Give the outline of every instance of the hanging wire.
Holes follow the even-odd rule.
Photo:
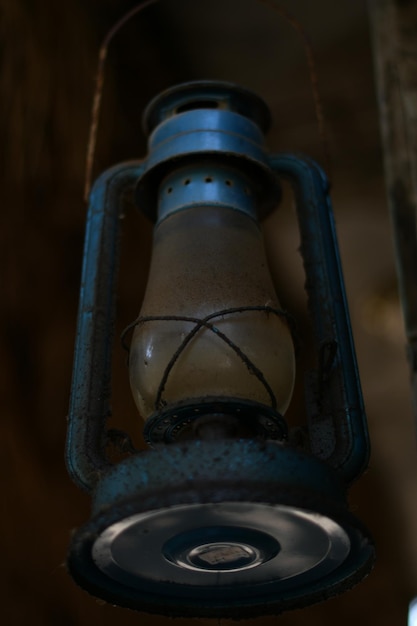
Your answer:
[[[319,139],[323,153],[323,158],[329,184],[331,184],[331,161],[327,137],[325,117],[324,113],[319,89],[318,74],[315,61],[313,46],[306,30],[295,16],[285,8],[279,5],[273,0],[257,0],[257,2],[266,6],[274,11],[286,21],[287,21],[300,37],[304,47],[305,55],[308,68],[314,106]]]
[[[89,137],[87,145],[85,178],[84,193],[84,199],[87,203],[91,187],[97,137],[105,72],[105,64],[107,56],[108,48],[112,40],[124,25],[134,16],[149,6],[159,1],[157,0],[145,0],[131,9],[118,21],[114,25],[109,31],[102,42],[99,52],[94,94],[93,99]]]
[[[87,203],[91,187],[97,138],[104,81],[105,64],[109,45],[116,35],[128,21],[147,7],[158,2],[160,0],[145,0],[131,9],[109,30],[102,43],[99,52],[93,101],[89,136],[87,146],[84,192],[84,199]],[[328,146],[324,114],[318,84],[318,76],[311,42],[306,31],[299,21],[286,9],[282,7],[272,0],[257,0],[257,2],[264,5],[274,11],[292,26],[302,40],[305,52],[312,92],[319,137],[323,153],[324,162],[329,181],[331,177],[331,161]]]

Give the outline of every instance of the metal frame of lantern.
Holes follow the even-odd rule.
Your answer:
[[[326,175],[315,162],[288,154],[267,155],[260,139],[268,125],[268,112],[264,103],[250,92],[226,83],[196,82],[170,89],[151,103],[145,115],[145,128],[151,133],[147,160],[117,165],[100,176],[91,193],[87,224],[67,444],[67,466],[74,481],[93,496],[93,519],[74,534],[68,561],[70,573],[82,587],[114,604],[145,611],[175,616],[238,617],[277,613],[328,598],[352,586],[369,572],[375,555],[369,533],[347,510],[346,487],[359,477],[368,464],[369,442]],[[305,383],[310,451],[291,447],[286,441],[286,421],[270,407],[231,403],[230,412],[246,414],[258,424],[257,438],[177,442],[175,435],[191,412],[167,407],[155,414],[146,428],[148,443],[160,445],[112,465],[105,456],[106,437],[105,422],[109,412],[112,346],[120,217],[127,194],[135,196],[140,208],[155,218],[157,188],[167,174],[189,162],[191,157],[208,163],[212,171],[225,162],[258,178],[260,213],[270,211],[277,202],[276,177],[289,180],[294,188],[309,302],[317,350],[317,367]],[[204,566],[200,544],[244,547],[236,570]],[[303,563],[294,564],[291,551],[305,551]],[[192,403],[191,413],[198,414],[201,407]],[[166,426],[158,433],[162,413]],[[227,413],[227,401],[223,399],[222,413]],[[139,548],[130,549],[139,535]],[[229,205],[241,200],[230,196]]]

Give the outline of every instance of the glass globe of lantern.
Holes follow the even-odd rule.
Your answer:
[[[131,387],[139,411],[146,419],[158,409],[158,392],[166,370],[173,357],[194,330],[195,334],[178,354],[167,377],[160,400],[169,405],[213,399],[236,399],[270,405],[272,392],[278,413],[284,413],[290,401],[294,383],[295,365],[293,342],[286,318],[280,307],[268,267],[262,235],[256,213],[256,194],[249,179],[232,168],[203,165],[187,167],[163,180],[160,189],[160,218],[154,229],[153,251],[148,282],[137,326],[134,332],[129,358]],[[210,187],[211,204],[186,205],[176,210],[175,185],[186,187],[191,196],[196,188]],[[228,186],[236,194],[245,195],[245,211],[228,206],[221,194]],[[195,331],[199,319],[209,322]],[[173,209],[166,207],[171,197]],[[260,371],[267,386],[257,375]],[[243,353],[253,370],[242,357]]]

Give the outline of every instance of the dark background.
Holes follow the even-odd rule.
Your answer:
[[[82,196],[86,146],[97,53],[100,42],[113,23],[134,4],[131,0],[74,0],[65,3],[52,0],[0,0],[1,86],[0,144],[4,152],[1,167],[0,253],[3,257],[0,364],[2,393],[0,456],[2,482],[0,527],[2,540],[0,568],[1,620],[6,625],[36,624],[70,626],[92,624],[167,624],[167,619],[133,613],[100,603],[76,587],[66,573],[64,563],[71,530],[88,519],[90,500],[71,483],[64,466],[63,455],[85,216]],[[352,510],[369,526],[377,542],[378,558],[374,573],[356,589],[324,604],[280,616],[256,620],[258,624],[300,625],[406,625],[407,603],[417,591],[417,547],[416,456],[404,346],[385,197],[369,29],[366,3],[361,0],[283,0],[283,4],[303,23],[314,45],[332,160],[333,198],[373,448],[370,470],[351,491]],[[180,81],[207,78],[229,79],[257,91],[269,104],[275,122],[268,141],[274,151],[304,152],[323,162],[303,48],[292,28],[264,6],[248,0],[163,0],[130,22],[110,47],[94,175],[118,161],[141,157],[146,151],[140,115],[147,101],[161,90]],[[266,233],[273,271],[286,306],[298,316],[304,340],[299,369],[309,358],[309,335],[302,291],[303,278],[296,250],[298,243],[289,193],[283,207],[267,224]],[[138,314],[149,255],[150,226],[139,213],[126,216],[119,295],[118,329],[125,327]],[[138,436],[140,425],[129,391],[124,353],[115,345],[114,422]],[[302,420],[302,398],[296,394],[289,420]],[[191,620],[176,620],[179,626]]]

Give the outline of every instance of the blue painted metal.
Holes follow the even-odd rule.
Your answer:
[[[66,461],[69,473],[78,486],[87,491],[91,491],[101,476],[111,466],[104,453],[106,439],[105,422],[110,412],[111,359],[115,306],[116,275],[118,264],[118,248],[120,217],[126,192],[131,192],[143,170],[141,162],[131,162],[118,165],[104,172],[96,181],[91,192],[87,219],[74,361],[67,435]]]
[[[158,223],[175,212],[198,206],[215,206],[234,209],[243,212],[256,220],[257,216],[256,196],[252,192],[252,183],[251,178],[235,167],[218,164],[214,158],[209,161],[196,164],[192,163],[176,169],[164,179],[160,186],[158,205]]]
[[[156,494],[165,490],[173,491],[180,485],[209,483],[218,483],[227,478],[233,483],[240,482],[245,489],[250,483],[280,484],[295,490],[303,490],[311,494],[315,493],[332,500],[342,506],[346,506],[346,487],[341,477],[326,464],[307,454],[277,442],[262,442],[250,439],[246,440],[196,441],[167,446],[128,458],[110,470],[99,483],[93,495],[92,514],[96,515],[112,507],[114,503],[134,498],[140,493]],[[187,464],[181,462],[185,454],[187,458]]]
[[[143,126],[145,134],[149,135],[164,121],[185,112],[195,110],[205,111],[216,109],[233,111],[245,119],[251,120],[264,134],[268,131],[271,124],[271,117],[269,109],[263,100],[253,92],[233,83],[221,81],[210,81],[204,80],[180,84],[165,90],[152,99],[146,108],[143,117]],[[259,138],[259,131],[252,130],[256,134]]]
[[[325,174],[314,161],[289,154],[270,156],[271,167],[281,176],[291,180],[296,197],[299,227],[301,238],[301,252],[304,262],[310,313],[312,317],[316,344],[318,349],[318,369],[310,378],[307,399],[311,448],[314,453],[337,469],[349,484],[357,479],[368,465],[370,449],[367,425],[346,296],[327,178]]]
[[[264,147],[262,131],[268,126],[269,117],[261,100],[244,90],[225,84],[199,83],[171,89],[151,104],[144,123],[152,133],[147,161],[122,164],[104,173],[93,186],[88,217],[67,442],[68,471],[79,486],[93,493],[93,519],[73,535],[68,564],[74,579],[93,594],[123,606],[162,614],[207,617],[247,617],[297,608],[339,593],[364,577],[373,564],[373,545],[366,530],[347,510],[346,485],[358,477],[368,462],[369,442],[326,177],[314,162],[291,155],[268,155]],[[171,212],[200,201],[244,211],[255,219],[254,206],[261,216],[276,204],[280,194],[278,177],[288,178],[295,188],[309,300],[318,351],[316,371],[312,373],[307,390],[311,455],[286,444],[248,440],[200,441],[158,447],[111,466],[104,453],[106,438],[105,421],[109,411],[110,375],[120,212],[126,194],[134,191],[139,207],[156,220],[159,202],[162,220]],[[166,563],[195,536],[207,513],[213,520],[213,528],[220,538],[222,525],[214,520],[226,520],[227,531],[218,545],[230,545],[234,527],[238,537],[262,537],[260,555],[266,546],[281,546],[283,555],[290,550],[287,536],[295,533],[306,548],[329,531],[329,554],[308,554],[294,576],[280,576],[281,550],[275,547],[268,560],[229,579],[227,573],[214,588],[201,582],[185,584],[188,575],[183,567]],[[200,182],[194,187],[185,181],[208,171],[225,185]],[[163,530],[150,548],[144,538],[152,519]],[[154,560],[172,574],[172,580],[160,581]],[[264,513],[269,521],[250,534],[246,529],[256,526],[257,512]],[[139,550],[139,570],[129,555],[132,549]],[[193,563],[200,547],[190,544]],[[137,545],[129,546],[133,536],[139,537]]]
[[[157,191],[160,183],[168,172],[182,165],[209,159],[214,159],[212,163],[234,165],[251,174],[252,181],[257,181],[257,212],[263,215],[276,207],[280,197],[276,176],[270,167],[263,134],[259,125],[268,126],[269,117],[261,100],[248,91],[225,83],[196,82],[191,84],[181,85],[162,93],[150,106],[145,114],[145,128],[152,130],[148,146],[149,154],[144,166],[144,171],[138,183],[136,194],[137,203],[155,222],[157,213]],[[252,106],[255,110],[255,115],[247,117],[238,111],[250,111]],[[206,108],[208,101],[217,108]],[[153,129],[157,119],[158,125]]]
[[[345,486],[337,472],[312,456],[281,444],[229,440],[225,441],[193,441],[186,444],[174,444],[141,454],[121,462],[100,481],[94,497],[92,520],[74,534],[68,565],[71,574],[82,587],[109,602],[133,609],[179,617],[254,617],[264,614],[276,614],[326,599],[354,585],[370,570],[374,556],[373,544],[366,530],[347,510]],[[201,583],[202,572],[193,571],[191,577],[180,567],[171,565],[163,555],[168,548],[200,542],[195,533],[206,525],[208,530],[201,540],[207,542],[213,534],[237,541],[242,536],[258,533],[265,539],[251,541],[258,547],[276,541],[279,547],[266,565],[254,570],[243,570],[231,585],[227,575],[217,574],[215,585]],[[312,550],[323,535],[314,533],[310,540],[311,526],[303,527],[303,520],[308,519],[313,511],[313,519],[323,520],[325,531],[334,526],[349,554],[339,564],[324,556],[319,570],[303,563],[294,576],[284,577],[286,542],[295,543],[305,534],[305,541]],[[130,545],[128,529],[136,520],[134,545]],[[119,569],[133,551],[133,565]],[[111,538],[122,536],[119,545],[112,551]],[[209,525],[213,517],[225,522],[215,528]],[[291,519],[301,520],[301,526],[291,524]],[[101,539],[110,528],[109,541]],[[332,550],[330,540],[324,552]],[[303,558],[298,553],[294,562]]]

